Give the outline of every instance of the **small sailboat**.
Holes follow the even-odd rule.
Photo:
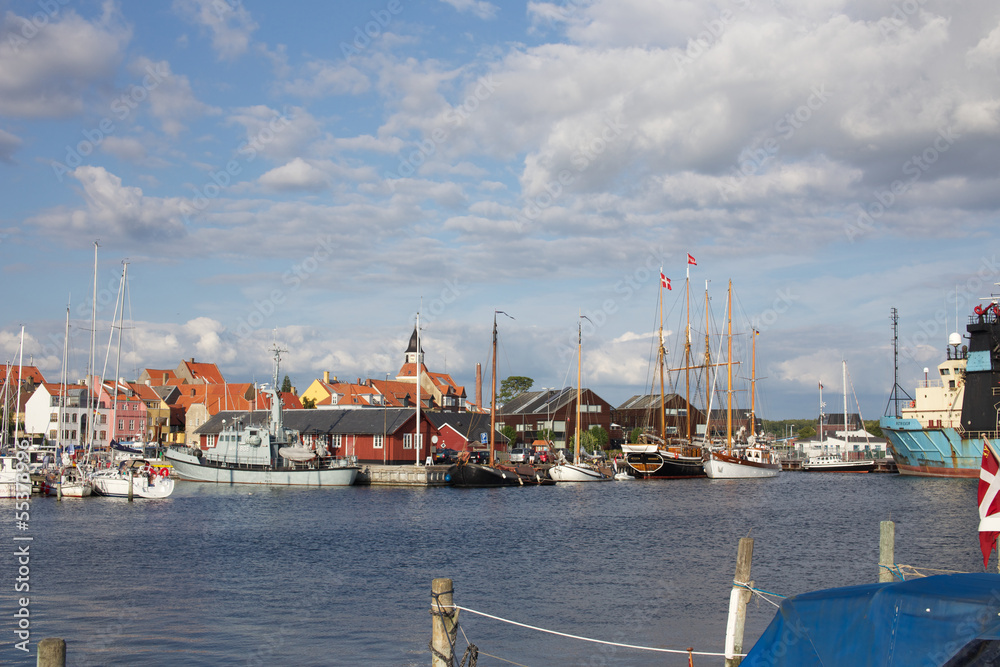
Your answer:
[[[841,452],[834,452],[811,457],[802,464],[802,470],[809,472],[840,472],[867,473],[874,469],[874,461],[870,459],[844,460]],[[844,359],[842,363],[843,370],[844,434],[843,444],[848,444],[848,386],[847,363]],[[821,410],[825,405],[822,401],[822,383],[820,383],[820,400]],[[822,442],[822,422],[820,428],[821,444]]]
[[[582,322],[578,322],[578,380],[576,406],[574,449],[574,458],[572,463],[567,462],[564,457],[548,471],[550,477],[557,482],[592,482],[609,481],[614,478],[605,471],[596,466],[582,461],[580,444],[581,438],[582,360]],[[582,314],[579,319],[586,318]]]
[[[710,450],[705,454],[704,469],[709,478],[718,479],[730,479],[775,477],[781,472],[782,468],[779,456],[772,448],[763,443],[758,443],[754,433],[750,432],[745,446],[733,447],[732,402],[733,389],[732,382],[732,284],[730,280],[727,302],[727,334],[728,344],[727,369],[727,436],[725,449]],[[751,431],[755,428],[755,416],[751,409]],[[754,358],[757,331],[754,331]]]

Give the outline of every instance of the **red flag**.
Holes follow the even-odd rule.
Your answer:
[[[670,279],[666,277],[662,270],[660,274],[661,282],[661,287],[665,288],[669,290],[672,290]]]
[[[1000,468],[1000,462],[989,441],[984,438],[983,454],[977,495],[979,508],[980,520],[979,528],[981,549],[984,557],[984,569],[988,566],[990,554],[997,544],[997,539],[1000,534],[1000,498],[998,494],[1000,490],[1000,477],[997,473]]]
[[[691,265],[697,265],[695,258],[689,253],[687,255],[687,263]]]
[[[819,382],[819,390],[821,391],[823,388],[823,386],[821,382]]]

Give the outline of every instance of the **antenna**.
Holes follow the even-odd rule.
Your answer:
[[[898,384],[898,312],[896,308],[892,306],[890,314],[890,319],[892,327],[893,365],[893,385],[884,414],[884,416],[893,416],[898,419],[901,415],[899,404],[901,402],[909,402],[913,400],[905,390]],[[892,406],[892,411],[890,415],[890,406]]]

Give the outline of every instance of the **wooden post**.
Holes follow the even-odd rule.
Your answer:
[[[751,591],[744,587],[736,584],[752,585],[750,578],[754,538],[741,538],[738,547],[738,554],[733,587],[731,593],[725,645],[725,667],[735,667],[741,663],[742,658],[736,655],[743,652],[744,629],[746,616],[746,606],[752,596]]]
[[[128,501],[131,502],[133,501],[133,494],[134,476],[134,472],[130,467],[129,472],[129,476],[128,497]]]
[[[445,578],[435,578],[432,582],[432,597],[431,604],[432,626],[432,667],[452,667],[454,660],[453,646],[456,639],[457,631],[458,610],[452,608],[453,602],[453,584],[451,579]]]
[[[879,572],[878,579],[879,583],[891,583],[894,579],[894,573],[892,568],[894,567],[894,522],[890,521],[880,521],[880,528],[879,553]]]
[[[40,641],[37,646],[37,667],[65,667],[66,657],[66,645],[65,640],[58,638],[45,638]]]

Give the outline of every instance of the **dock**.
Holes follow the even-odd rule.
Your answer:
[[[363,464],[355,480],[355,485],[383,486],[448,486],[449,482],[445,479],[449,465],[395,465]]]

